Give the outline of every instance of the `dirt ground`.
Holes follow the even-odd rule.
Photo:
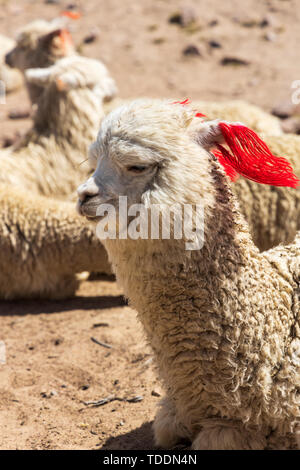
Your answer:
[[[60,302],[34,301],[0,302],[0,338],[6,345],[6,364],[0,364],[0,449],[153,449],[151,425],[162,392],[151,357],[135,312],[124,304],[121,291],[111,279],[83,282],[75,298]],[[78,45],[92,32],[97,36],[95,41],[80,48],[83,54],[103,60],[118,84],[120,97],[152,96],[215,100],[244,99],[270,110],[277,102],[291,98],[291,83],[300,78],[299,61],[300,27],[300,3],[296,0],[271,0],[267,1],[247,0],[191,0],[187,2],[175,0],[87,0],[73,3],[79,6],[83,14],[79,21],[71,24],[75,41]],[[0,0],[0,33],[13,36],[21,26],[36,18],[52,19],[71,2],[20,1]],[[28,106],[25,89],[7,97],[7,105],[0,105],[0,138],[15,132],[24,132],[30,125],[30,119],[9,120],[7,116],[10,110]],[[182,5],[187,15],[192,11],[198,18],[186,27],[168,21]],[[116,399],[98,407],[86,403],[112,397]],[[222,60],[228,58],[241,59],[244,64],[222,65]],[[91,337],[107,344],[112,348],[104,347],[94,342]],[[195,54],[182,54],[189,45],[189,50]]]

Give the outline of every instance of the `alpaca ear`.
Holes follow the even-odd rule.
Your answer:
[[[207,150],[217,149],[213,152],[225,169],[231,178],[235,180],[235,175],[239,174],[249,179],[259,183],[277,186],[284,186],[296,188],[299,184],[299,180],[295,174],[289,162],[284,158],[273,155],[269,148],[254,131],[239,123],[232,123],[225,121],[210,121],[198,123],[196,138],[198,143]],[[229,149],[222,146],[224,142]]]
[[[28,69],[25,71],[25,75],[28,82],[36,85],[43,86],[47,86],[50,80],[51,74],[50,66],[49,68],[36,68]]]
[[[209,151],[214,148],[219,144],[226,143],[219,124],[222,121],[216,120],[208,121],[204,122],[199,120],[199,126],[197,126],[196,140],[198,144],[206,150]]]
[[[41,37],[40,40],[44,49],[52,50],[60,55],[66,55],[70,49],[74,47],[73,42],[71,35],[67,29],[63,28],[59,28]]]

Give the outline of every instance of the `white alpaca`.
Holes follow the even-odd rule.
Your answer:
[[[69,297],[75,294],[79,284],[76,274],[83,271],[91,271],[96,269],[101,272],[110,273],[111,271],[105,249],[95,235],[94,229],[86,226],[75,212],[73,204],[54,200],[33,194],[15,187],[0,184],[0,298],[5,299],[28,298],[47,298],[56,299]]]
[[[194,109],[206,115],[207,120],[219,119],[242,122],[249,127],[260,134],[264,137],[267,135],[274,136],[278,136],[283,135],[279,119],[266,112],[259,107],[241,100],[231,100],[229,101],[220,102],[200,101],[193,101],[191,104]],[[106,114],[124,104],[128,104],[133,100],[116,98],[110,102],[104,104],[104,110]]]
[[[40,194],[60,198],[71,195],[88,170],[88,166],[83,164],[88,146],[96,135],[99,124],[103,115],[103,100],[107,97],[113,96],[116,90],[115,84],[104,65],[100,61],[76,56],[62,59],[52,66],[47,68],[27,70],[26,75],[29,82],[43,87],[43,92],[38,101],[38,107],[34,117],[33,126],[16,147],[0,152],[0,182],[9,183]]]
[[[103,203],[111,203],[118,214],[119,196],[128,196],[128,204],[140,203],[149,211],[153,204],[160,204],[163,215],[167,207],[175,203],[204,207],[205,237],[202,249],[186,251],[186,239],[118,239],[105,239],[105,245],[118,279],[143,325],[154,352],[160,376],[165,386],[166,396],[155,419],[154,429],[157,446],[171,447],[181,438],[191,439],[193,449],[238,449],[289,448],[296,445],[295,438],[300,425],[299,379],[300,375],[300,235],[291,245],[260,253],[254,244],[223,169],[210,150],[225,140],[229,143],[229,135],[246,135],[250,140],[248,151],[253,153],[247,157],[235,148],[236,167],[244,168],[247,174],[255,174],[257,179],[295,186],[298,182],[285,160],[280,161],[267,152],[269,164],[264,164],[259,142],[243,126],[215,121],[204,123],[189,108],[155,100],[138,100],[113,112],[103,120],[97,140],[91,148],[91,158],[98,161],[96,171],[78,190],[80,213],[98,221],[97,211]],[[247,170],[247,160],[256,162]],[[203,239],[200,231],[196,238],[201,243]]]
[[[36,103],[44,88],[38,84],[34,84],[28,81],[25,73],[28,68],[42,68],[51,66],[61,59],[76,54],[76,52],[71,35],[66,27],[66,18],[58,18],[51,21],[40,20],[36,20],[28,24],[21,29],[17,35],[16,44],[11,44],[7,50],[5,59],[7,66],[19,69],[24,76],[29,95],[32,103]]]

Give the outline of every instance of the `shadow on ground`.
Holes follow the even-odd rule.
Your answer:
[[[60,312],[64,312],[74,310],[99,310],[119,307],[127,305],[127,302],[122,295],[115,296],[106,296],[93,296],[89,297],[83,296],[77,296],[73,298],[65,300],[49,301],[51,300],[29,300],[7,301],[0,301],[0,315],[5,316],[35,314],[47,313],[48,314]]]
[[[110,437],[101,448],[101,450],[155,450],[152,428],[152,422],[147,422],[140,427],[125,434],[114,437]]]

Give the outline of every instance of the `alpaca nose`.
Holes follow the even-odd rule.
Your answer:
[[[82,204],[88,200],[89,199],[99,194],[99,189],[95,182],[93,178],[89,178],[87,181],[78,187],[77,192],[80,203]]]

